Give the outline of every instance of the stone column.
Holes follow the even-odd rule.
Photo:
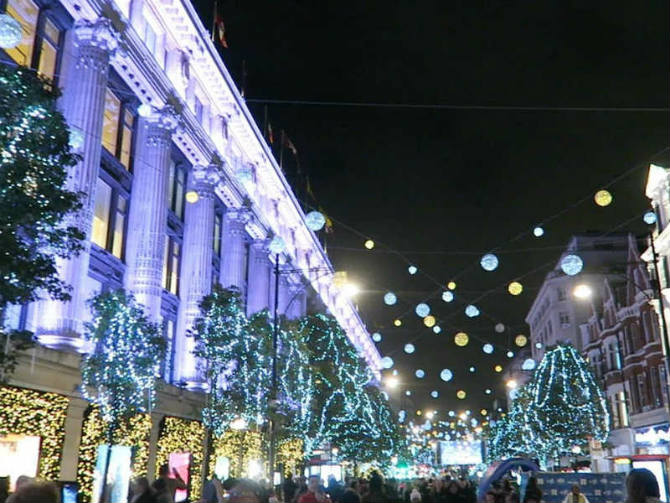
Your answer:
[[[187,336],[189,330],[193,327],[193,323],[200,313],[199,304],[203,296],[211,292],[212,278],[213,238],[216,194],[214,190],[220,179],[218,166],[196,166],[189,174],[188,190],[198,192],[198,200],[194,203],[187,203],[185,218],[180,279],[180,302],[178,315],[175,360],[175,368],[178,381],[183,382],[188,388],[203,389],[205,384],[199,374],[198,363],[193,354],[195,339]]]
[[[82,428],[84,413],[89,404],[87,401],[74,397],[69,399],[64,428],[65,433],[61,461],[59,480],[71,481],[77,479],[77,464],[79,457],[79,449],[81,440]]]
[[[74,24],[72,38],[74,55],[65,85],[61,103],[65,118],[72,129],[82,134],[81,161],[71,169],[66,185],[69,190],[82,193],[82,207],[80,211],[68,217],[66,223],[77,227],[86,234],[84,248],[77,257],[57,262],[59,277],[72,288],[70,301],[62,302],[47,300],[39,302],[35,309],[32,324],[40,342],[46,346],[67,349],[83,350],[82,327],[82,314],[86,308],[83,289],[90,262],[90,243],[97,178],[100,164],[104,102],[110,58],[118,46],[118,36],[108,18],[100,18],[94,21],[79,20]]]
[[[245,243],[247,234],[245,227],[250,218],[251,214],[249,210],[245,208],[228,210],[224,216],[223,227],[223,241],[220,271],[220,283],[224,288],[235,287],[239,289],[243,299],[246,286],[246,256],[247,252]]]
[[[296,319],[306,315],[306,286],[302,284],[298,284],[296,285],[291,285],[289,289],[290,296],[288,300],[289,305],[286,310],[286,316],[290,319]]]
[[[155,321],[160,320],[162,288],[162,270],[164,260],[168,203],[167,199],[170,161],[171,137],[178,123],[178,118],[172,107],[168,107],[150,117],[140,118],[138,125],[138,131],[135,147],[134,177],[127,231],[126,257],[127,269],[125,277],[125,285],[135,296],[139,303],[145,306],[147,314]]]
[[[268,246],[271,240],[266,239],[262,240],[254,240],[250,246],[249,259],[249,267],[247,297],[247,315],[250,315],[270,307],[270,290],[272,270],[272,264],[269,258],[269,253]]]

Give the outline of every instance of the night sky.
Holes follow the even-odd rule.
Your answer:
[[[668,112],[536,111],[268,104],[266,113],[278,143],[282,128],[297,148],[300,165],[308,174],[319,205],[335,220],[334,233],[327,237],[328,252],[337,270],[342,269],[365,288],[357,302],[371,332],[380,330],[384,338],[378,349],[394,359],[405,389],[414,391],[407,409],[428,408],[439,411],[490,408],[491,398],[483,393],[488,386],[503,390],[500,374],[493,373],[493,365],[506,363],[505,351],[517,333],[529,333],[523,320],[546,272],[552,267],[571,234],[591,230],[645,232],[640,216],[648,206],[643,192],[649,162],[668,166]],[[230,48],[221,50],[224,62],[240,87],[243,80],[249,107],[262,128],[266,107],[255,100],[540,107],[668,107],[669,29],[668,2],[616,2],[546,1],[540,2],[230,1],[219,3]],[[427,298],[444,331],[439,336],[423,326],[413,306]],[[610,187],[615,202],[607,208],[597,207],[589,196],[628,169],[631,173]],[[478,264],[481,255],[497,247],[501,265],[495,272],[484,272]],[[455,278],[457,300],[449,305],[440,300],[440,286]],[[506,293],[507,282],[522,276],[523,294],[515,298]],[[196,1],[206,26],[211,26],[212,1]],[[472,336],[468,348],[457,348],[452,334],[463,330]],[[471,320],[463,314],[464,305],[475,300],[483,315]],[[546,225],[543,239],[530,236],[533,226],[562,211]],[[286,177],[295,181],[295,164],[290,153],[284,151]],[[389,289],[400,297],[395,307],[384,306],[382,296]],[[438,379],[442,368],[450,368],[456,376],[449,384]],[[378,242],[372,253],[363,247],[364,238],[349,228]],[[493,355],[482,354],[482,340],[497,345]],[[417,352],[406,356],[402,347],[412,340]],[[414,277],[406,272],[410,261],[422,271]],[[295,183],[297,191],[312,206],[302,183]],[[492,329],[499,321],[509,329],[500,335]],[[465,401],[455,399],[457,388],[469,393]],[[427,372],[423,381],[413,377],[419,367]],[[404,322],[400,330],[391,324],[398,315]],[[428,395],[434,388],[442,394],[436,401]],[[478,368],[474,375],[466,370],[471,364]]]

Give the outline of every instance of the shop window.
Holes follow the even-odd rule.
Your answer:
[[[97,182],[93,225],[91,238],[92,242],[111,253],[119,259],[123,259],[123,251],[125,232],[125,227],[128,208],[127,205],[127,199],[121,195],[103,180],[99,178]]]
[[[178,219],[183,221],[185,188],[186,184],[186,170],[180,165],[172,160],[169,173],[169,202],[171,211],[176,215]]]
[[[123,166],[127,170],[131,170],[132,156],[132,145],[135,119],[134,115],[108,87],[105,96],[105,107],[103,120],[102,143],[105,149],[115,157]]]
[[[221,237],[222,219],[222,215],[218,213],[215,214],[214,223],[213,248],[216,256],[219,256],[221,248]]]
[[[180,262],[181,252],[181,246],[174,236],[167,236],[165,243],[165,249],[163,269],[163,288],[175,295],[178,295]]]

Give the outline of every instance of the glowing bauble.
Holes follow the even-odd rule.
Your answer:
[[[657,219],[655,212],[651,211],[649,211],[644,214],[643,219],[644,222],[649,225],[652,225],[656,223]]]
[[[543,227],[539,226],[536,226],[533,230],[533,235],[538,238],[543,236],[544,235],[544,231]]]
[[[457,346],[463,347],[467,345],[469,341],[469,338],[467,334],[463,332],[460,332],[455,335],[454,340],[454,341]]]
[[[366,249],[371,250],[374,248],[375,244],[375,243],[373,240],[369,239],[365,241],[364,245]]]
[[[594,197],[594,200],[597,205],[603,207],[610,205],[613,201],[613,197],[609,191],[603,189],[597,192]]]
[[[480,313],[479,309],[475,306],[473,305],[469,305],[465,307],[465,315],[471,318],[478,316]]]
[[[560,266],[562,270],[566,275],[573,276],[578,274],[582,271],[583,267],[583,263],[582,259],[578,256],[573,254],[569,254],[564,257],[561,261]]]
[[[193,204],[197,203],[199,200],[199,194],[194,190],[190,190],[186,192],[185,197],[186,202]]]
[[[486,393],[487,395],[492,393],[492,390],[487,388],[485,391],[485,395]]]
[[[393,359],[387,356],[381,359],[381,364],[382,368],[387,369],[391,369],[389,368],[393,367],[394,363]]]
[[[409,343],[405,345],[404,348],[405,353],[410,354],[414,353],[415,351],[415,347],[413,344]]]
[[[402,325],[402,321],[399,319],[397,319],[393,321],[394,325],[394,326],[399,327]]]
[[[514,353],[512,351],[508,351],[506,354],[506,355],[508,358],[512,358],[514,357]]]
[[[408,267],[408,272],[410,275],[414,275],[418,272],[418,268],[415,266],[412,265]]]
[[[326,218],[321,212],[317,211],[310,211],[305,217],[305,221],[308,228],[313,231],[319,231],[325,226],[326,222]]]
[[[499,261],[496,255],[490,253],[483,256],[480,261],[480,264],[483,269],[490,272],[495,270],[499,266]]]
[[[436,323],[436,319],[434,316],[430,315],[428,316],[426,316],[423,321],[425,326],[429,328],[433,327]]]
[[[469,367],[469,371],[472,373],[473,373],[477,370],[476,369],[474,366],[470,366],[472,367]]]
[[[415,376],[420,379],[424,378],[425,376],[425,371],[421,369],[417,369],[415,372]]]
[[[21,43],[23,37],[22,28],[19,22],[7,14],[0,14],[0,47],[6,49],[14,48]]]
[[[442,330],[440,326],[437,325],[433,327],[433,332],[436,334],[440,334]]]
[[[465,391],[463,390],[458,390],[456,394],[457,398],[462,400],[463,399],[467,398],[465,397],[467,396]]]
[[[494,371],[498,373],[502,372],[503,368],[501,365],[497,365],[494,367]]]
[[[497,323],[494,328],[497,333],[503,333],[505,329],[505,328],[504,324],[500,323]]]
[[[406,390],[405,393],[406,396],[411,396],[412,394],[413,393],[409,390]]]
[[[286,246],[284,239],[281,236],[275,235],[272,239],[268,247],[268,248],[271,253],[276,255],[281,253],[285,250]]]
[[[455,411],[451,410],[448,412],[448,416],[450,417],[454,417],[455,415]]]
[[[444,291],[442,294],[442,299],[443,301],[448,303],[453,301],[454,299],[454,294],[450,291]]]
[[[389,306],[392,305],[396,304],[397,300],[397,299],[396,295],[392,292],[387,292],[384,296],[384,303]]]
[[[447,369],[443,369],[440,374],[440,378],[444,381],[446,382],[450,381],[453,377],[453,374],[451,370]]]
[[[487,354],[492,354],[494,351],[494,346],[488,343],[486,344],[484,344],[482,348],[483,352]]]
[[[480,413],[482,416],[486,416],[488,413],[487,409],[482,409],[481,408]]]
[[[508,292],[512,295],[516,296],[521,294],[523,290],[523,287],[521,283],[516,281],[512,281],[508,286]]]
[[[534,370],[536,366],[536,362],[532,358],[528,358],[523,362],[522,366],[522,370],[529,371]]]
[[[415,312],[419,317],[424,318],[430,314],[430,307],[425,303],[420,303],[415,307]]]
[[[526,336],[522,334],[520,334],[515,337],[515,344],[519,347],[523,347],[527,344],[528,340]]]
[[[382,338],[382,336],[380,333],[376,332],[374,333],[373,333],[371,337],[374,342],[381,342]]]
[[[543,346],[541,342],[537,342],[535,345],[536,348],[538,349],[542,349]]]
[[[142,103],[142,104],[138,106],[137,111],[138,115],[141,117],[145,118],[150,117],[153,113],[153,107],[150,105],[146,103]]]
[[[456,286],[456,282],[452,281],[451,281],[447,284],[447,288],[450,290],[455,290],[457,285]]]
[[[435,390],[431,392],[431,397],[436,399],[437,398],[439,397],[439,392]]]

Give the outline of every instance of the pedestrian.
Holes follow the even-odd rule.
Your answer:
[[[297,484],[293,479],[293,474],[289,472],[286,477],[282,486],[283,492],[283,501],[286,503],[291,503],[293,500],[295,495],[298,488]]]
[[[154,490],[151,487],[146,477],[138,477],[132,481],[132,491],[133,495],[131,499],[131,503],[157,503],[157,497]]]
[[[211,478],[205,485],[203,489],[203,497],[202,499],[203,503],[224,503],[224,488],[222,483],[219,479],[215,473]]]
[[[326,491],[330,498],[334,503],[340,503],[344,490],[337,480],[333,474],[328,477],[328,486]]]
[[[308,480],[307,489],[298,499],[298,503],[325,503],[329,500],[328,496],[322,489],[320,483],[320,479],[318,475],[311,475]]]
[[[344,492],[342,496],[341,503],[361,503],[361,499],[359,491],[359,485],[358,480],[352,479]]]
[[[22,484],[7,500],[7,503],[59,503],[59,491],[57,486],[50,482],[38,481],[40,482],[31,482]]]
[[[260,495],[261,491],[260,486],[253,481],[248,479],[238,479],[233,487],[231,488],[230,493],[229,503],[260,503]]]
[[[626,481],[627,498],[625,503],[660,503],[660,493],[657,479],[651,471],[647,469],[642,468],[631,470],[628,475]]]
[[[172,471],[174,478],[169,477],[169,466],[166,464],[162,464],[159,469],[159,477],[153,482],[153,487],[156,492],[157,499],[159,503],[175,503],[175,496],[177,489],[186,490],[187,486],[175,467]]]
[[[4,477],[0,477],[0,503],[5,503],[7,499],[9,494],[10,480],[8,476],[2,476]]]
[[[383,479],[381,475],[377,472],[373,472],[370,477],[369,484],[369,490],[361,499],[362,503],[388,503],[389,500],[383,489]]]
[[[563,503],[590,503],[587,497],[582,493],[578,484],[574,484],[571,489],[570,493],[565,496]]]
[[[523,503],[540,503],[543,494],[541,489],[537,486],[537,478],[532,476],[531,476],[528,481],[524,495],[524,499]]]

